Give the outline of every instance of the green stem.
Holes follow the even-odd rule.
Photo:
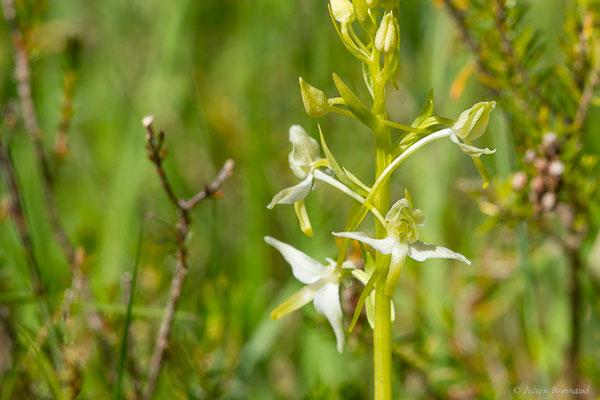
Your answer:
[[[375,285],[375,314],[374,341],[374,400],[391,400],[392,396],[391,384],[392,380],[391,371],[391,304],[385,293],[385,283],[391,257],[376,253],[376,267],[380,272]],[[392,158],[392,144],[390,130],[383,123],[379,123],[374,133],[376,153],[376,177],[380,176],[390,163]],[[381,120],[386,120],[385,99],[385,80],[379,79],[379,65],[377,61],[372,64],[371,70],[374,80],[375,97],[372,112]],[[386,180],[374,202],[374,206],[382,213],[386,213],[390,205],[390,183]],[[376,238],[387,238],[386,228],[376,220]],[[373,59],[378,60],[378,56],[374,55]]]

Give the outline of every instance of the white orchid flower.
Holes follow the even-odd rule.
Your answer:
[[[306,285],[271,312],[271,318],[276,320],[302,307],[312,300],[317,312],[327,318],[333,329],[336,337],[338,351],[342,353],[345,341],[344,330],[342,324],[342,311],[340,301],[339,289],[342,271],[336,271],[336,261],[327,258],[328,265],[324,265],[297,249],[270,236],[264,238],[266,243],[276,248],[290,265],[295,278]],[[354,264],[350,261],[345,261],[342,265],[342,269],[355,269]]]
[[[430,258],[442,258],[455,259],[469,265],[472,263],[461,254],[452,251],[447,248],[418,241],[419,232],[415,227],[423,225],[425,221],[423,213],[417,209],[412,209],[409,199],[403,198],[394,204],[385,217],[388,236],[382,239],[372,238],[361,232],[333,232],[335,236],[357,240],[366,244],[382,254],[391,254],[391,262],[385,286],[385,295],[391,299],[399,281],[400,274],[407,255],[417,261],[424,261]]]
[[[313,235],[312,229],[304,203],[304,199],[316,186],[315,180],[323,182],[341,191],[360,203],[364,204],[365,199],[355,192],[327,173],[321,171],[317,168],[328,165],[327,160],[320,158],[320,148],[318,142],[314,139],[310,137],[300,125],[292,125],[289,131],[289,138],[292,145],[292,150],[289,155],[289,165],[294,174],[303,181],[294,186],[284,189],[275,195],[267,207],[271,209],[278,204],[294,204],[296,213],[300,223],[302,231],[309,236]],[[370,208],[371,212],[375,214],[383,223],[383,217],[378,213],[376,209]]]
[[[292,125],[289,130],[289,139],[292,144],[292,150],[289,155],[289,165],[294,174],[302,181],[297,185],[284,189],[275,195],[267,207],[271,209],[277,204],[292,204],[303,200],[313,188],[314,172],[317,162],[321,160],[319,143],[316,140],[310,137],[300,125]]]

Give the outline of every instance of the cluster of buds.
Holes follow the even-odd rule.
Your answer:
[[[393,10],[396,1],[370,0],[330,0],[330,7],[331,15],[342,43],[352,55],[364,63],[367,68],[385,82],[391,79],[397,67],[397,60],[394,56],[398,50],[400,42],[400,30]],[[309,84],[301,78],[299,80],[303,103],[307,114],[314,118],[322,118],[330,112],[344,113],[334,106],[345,105],[341,97],[330,98],[321,90]],[[362,39],[354,30],[353,24],[358,21],[364,34]],[[373,81],[368,81],[367,85],[373,97]],[[379,13],[383,13],[383,17],[377,22]]]
[[[557,193],[562,183],[562,178],[564,171],[564,165],[559,158],[560,148],[557,137],[555,133],[546,133],[543,137],[542,143],[537,150],[531,149],[527,150],[524,160],[526,163],[533,166],[534,174],[529,187],[529,200],[533,206],[534,212],[538,213],[545,212],[549,212],[555,209],[557,202]],[[528,178],[526,172],[518,172],[513,176],[512,185],[514,190],[519,191],[523,190],[527,187]]]

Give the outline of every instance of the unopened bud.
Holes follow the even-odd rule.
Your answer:
[[[356,16],[361,22],[365,21],[368,16],[368,9],[365,0],[352,0],[352,2]]]
[[[553,208],[556,203],[556,194],[553,192],[548,192],[543,195],[541,200],[541,204],[545,211],[549,211],[553,209]]]
[[[345,23],[349,23],[353,22],[355,18],[354,11],[352,5],[349,0],[330,0],[330,4],[332,13],[336,21],[343,24]]]
[[[528,149],[525,153],[524,160],[526,163],[530,163],[533,162],[536,156],[536,154],[534,150],[532,149]]]
[[[524,172],[520,171],[515,174],[512,179],[512,186],[515,191],[519,191],[523,189],[526,186],[527,182],[527,176]]]
[[[548,167],[548,161],[544,158],[536,158],[534,161],[534,165],[535,169],[539,172],[546,172],[546,171]]]
[[[399,40],[399,30],[395,19],[392,12],[387,12],[384,16],[378,29],[374,40],[375,48],[379,51],[388,54],[393,53],[397,49]]]
[[[489,102],[483,102],[477,103],[470,108],[470,109],[463,112],[453,127],[455,134],[462,139],[466,139],[467,138],[472,141],[480,137],[484,132],[488,124],[491,111],[495,108],[496,104],[493,100]]]
[[[142,125],[147,129],[151,126],[154,121],[154,116],[152,115],[147,115],[149,116],[145,116],[142,120]]]
[[[564,172],[564,168],[565,170],[564,164],[560,161],[556,160],[556,161],[551,162],[548,168],[549,175],[550,174],[554,176],[561,176]]]
[[[299,80],[304,107],[308,115],[313,118],[319,118],[325,116],[329,111],[329,106],[328,99],[324,92],[317,88],[309,84],[300,77]]]
[[[396,4],[396,0],[379,0],[378,3],[379,6],[387,10],[390,10],[394,8]]]
[[[378,0],[366,0],[366,3],[367,7],[371,8],[375,8],[378,4]]]
[[[533,190],[537,193],[543,193],[545,190],[546,186],[543,177],[540,175],[538,175],[533,178],[532,182],[532,186]]]

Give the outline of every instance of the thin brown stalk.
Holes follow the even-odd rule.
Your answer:
[[[156,136],[152,126],[152,117],[147,117],[142,121],[147,133],[146,136],[148,156],[154,165],[164,190],[172,204],[176,207],[179,218],[176,227],[175,239],[177,244],[175,272],[172,279],[167,302],[158,332],[150,364],[147,387],[142,398],[148,400],[152,398],[161,368],[163,356],[168,344],[168,340],[174,316],[188,270],[188,253],[185,241],[189,233],[192,209],[205,199],[218,196],[220,188],[226,179],[232,174],[234,166],[233,160],[227,160],[213,182],[209,184],[201,191],[188,200],[177,197],[163,169],[163,162],[167,152],[163,149],[164,139],[164,131],[159,132]]]
[[[60,222],[52,190],[53,176],[50,164],[45,152],[39,123],[32,96],[31,77],[29,59],[23,36],[18,23],[14,0],[2,0],[3,9],[10,31],[14,49],[15,69],[15,74],[18,96],[20,101],[25,127],[33,141],[37,162],[42,174],[42,183],[46,206],[53,233],[70,265],[75,255],[74,249]]]

